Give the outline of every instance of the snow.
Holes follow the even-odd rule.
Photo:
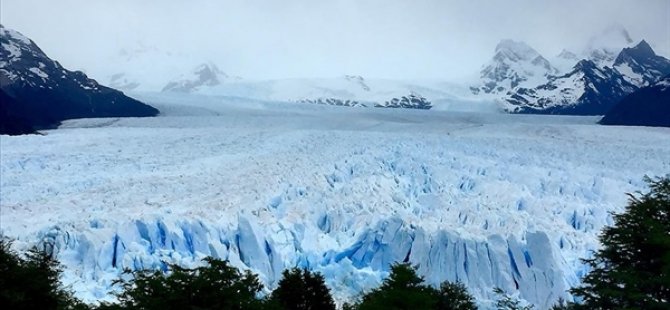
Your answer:
[[[7,58],[17,58],[21,57],[22,54],[20,48],[14,44],[10,44],[2,43],[1,45],[3,49],[7,51],[9,54]]]
[[[5,28],[4,26],[0,25],[0,36],[9,38],[10,39],[17,41],[19,41],[24,44],[28,45],[32,44],[31,40],[25,36],[18,32],[12,29]]]
[[[36,67],[32,67],[32,68],[27,69],[31,72],[43,79],[46,79],[50,76],[40,69]]]
[[[13,81],[20,77],[19,76],[13,72],[10,71],[5,69],[0,69],[0,73],[1,72],[7,76],[10,81]]]
[[[659,87],[661,91],[665,91],[666,89],[670,88],[670,78],[665,78],[654,84],[655,87]]]
[[[614,61],[623,48],[631,46],[634,41],[630,36],[627,30],[622,25],[614,24],[607,27],[600,33],[591,37],[588,41],[586,47],[582,53],[582,55],[595,62],[599,68],[612,67]]]
[[[498,286],[546,309],[586,272],[580,260],[598,246],[597,234],[604,225],[611,224],[610,211],[623,211],[628,193],[643,189],[642,176],[670,172],[669,128],[596,126],[597,118],[381,109],[358,109],[284,103],[224,97],[135,93],[141,99],[161,109],[161,117],[70,120],[43,136],[0,137],[1,233],[17,239],[15,246],[22,250],[41,240],[53,240],[65,269],[65,281],[85,300],[109,299],[110,284],[124,268],[165,268],[165,262],[193,266],[206,254],[228,259],[236,266],[257,272],[271,288],[285,267],[304,266],[323,273],[340,302],[380,283],[392,262],[408,259],[430,283],[456,279],[466,284],[484,306],[493,296],[492,288]]]
[[[614,67],[623,77],[626,81],[638,87],[646,86],[646,82],[643,75],[636,72],[632,69],[628,63],[623,63]]]
[[[533,87],[547,82],[547,76],[558,74],[558,70],[554,67],[536,51],[525,43],[511,40],[502,40],[496,47],[494,56],[489,63],[484,66],[480,73],[481,77],[479,88],[491,88],[487,85],[496,85],[487,93],[503,95],[517,87]]]
[[[551,59],[552,65],[558,69],[559,74],[564,74],[570,72],[571,70],[580,59],[576,54],[568,50],[563,49],[560,53]]]

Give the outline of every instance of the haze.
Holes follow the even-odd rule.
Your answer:
[[[361,1],[345,0],[323,1],[290,0],[278,1],[235,1],[119,0],[109,1],[69,0],[65,1],[3,0],[0,4],[0,18],[5,26],[15,29],[34,39],[47,54],[72,69],[82,69],[96,76],[114,64],[109,61],[123,49],[132,50],[142,46],[178,54],[204,61],[211,60],[229,74],[256,79],[292,77],[326,77],[357,74],[369,77],[401,79],[412,78],[431,78],[456,79],[473,74],[492,56],[496,42],[505,38],[525,41],[549,59],[565,48],[577,51],[584,48],[591,36],[614,24],[626,27],[635,43],[644,38],[663,56],[670,57],[670,1],[446,1],[430,0],[408,1]]]

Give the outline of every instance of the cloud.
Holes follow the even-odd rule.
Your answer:
[[[2,0],[0,15],[3,23],[31,37],[49,54],[69,67],[102,73],[110,64],[105,61],[123,49],[132,50],[141,45],[190,56],[195,59],[212,60],[229,73],[254,78],[338,76],[348,74],[393,78],[457,78],[476,72],[492,55],[493,48],[500,39],[509,38],[525,41],[549,58],[564,48],[576,50],[584,47],[590,37],[612,24],[619,24],[628,29],[634,40],[647,39],[659,53],[670,56],[670,1],[663,0],[637,1],[458,1],[421,0],[414,1],[350,0],[312,1],[305,0],[263,1],[258,0],[240,1],[117,0],[113,1],[69,0]]]

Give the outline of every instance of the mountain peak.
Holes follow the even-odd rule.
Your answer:
[[[629,52],[633,52],[639,57],[651,57],[656,56],[655,52],[654,51],[648,43],[643,39],[642,41],[633,47],[624,49],[624,50],[628,50]]]
[[[9,28],[4,27],[1,23],[0,25],[0,38],[8,40],[12,40],[19,41],[25,44],[30,45],[32,44],[32,41],[28,38],[19,32]]]
[[[591,60],[590,60],[585,59],[581,60],[572,68],[576,70],[581,70],[583,71],[588,70],[592,70],[597,68],[596,64]]]
[[[613,67],[623,74],[629,81],[639,87],[647,86],[654,83],[665,75],[670,73],[670,60],[656,54],[648,43],[644,39],[633,47],[623,49],[616,58]]]
[[[556,56],[559,58],[571,60],[575,60],[578,59],[578,56],[574,53],[566,49],[564,49]]]
[[[513,60],[531,60],[537,57],[540,54],[527,44],[521,41],[515,41],[510,39],[500,40],[495,49],[496,56],[500,55]]]

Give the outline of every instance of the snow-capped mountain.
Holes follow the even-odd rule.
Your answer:
[[[551,59],[551,64],[556,67],[561,74],[569,72],[579,60],[581,60],[577,54],[573,52],[566,49],[564,49],[557,55]]]
[[[64,68],[57,62],[51,59],[31,40],[18,32],[0,25],[0,88],[5,96],[12,98],[12,102],[3,102],[3,113],[14,119],[21,119],[24,124],[36,129],[56,126],[64,119],[92,117],[153,116],[157,114],[157,110],[129,97],[118,91],[101,85],[94,80],[90,79],[83,73],[79,71],[70,71]]]
[[[450,101],[456,101],[472,97],[467,87],[440,81],[405,81],[378,79],[368,79],[361,76],[346,75],[341,77],[333,78],[314,78],[267,80],[256,81],[248,80],[235,81],[200,90],[197,94],[215,95],[271,101],[294,102],[325,104],[343,106],[360,106],[364,107],[385,106],[396,106],[406,108],[413,105],[410,98],[412,94],[424,98],[425,102],[421,106],[425,107],[427,102],[433,102],[437,100]],[[407,100],[407,104],[399,104],[402,100]]]
[[[318,98],[316,99],[305,99],[297,100],[296,103],[316,104],[325,105],[337,106],[352,107],[369,107],[374,103],[367,103],[361,102],[354,100],[348,99],[326,98]]]
[[[594,62],[599,67],[612,67],[615,60],[622,48],[629,47],[634,42],[627,30],[622,25],[614,24],[616,25],[611,25],[598,34],[591,37],[587,43],[586,47],[582,53],[584,57]]]
[[[394,98],[390,100],[383,103],[379,103],[375,105],[375,107],[394,108],[403,108],[420,109],[427,110],[432,108],[432,103],[425,98],[419,94],[415,93],[411,93],[410,95],[406,96],[402,96],[399,98]]]
[[[592,60],[581,60],[571,71],[564,75],[552,78],[548,82],[532,88],[517,88],[507,99],[508,106],[507,111],[518,113],[568,114],[573,115],[601,115],[605,113],[622,98],[636,89],[635,85],[631,84],[618,72],[608,67],[600,68]]]
[[[541,113],[562,114],[601,115],[606,113],[625,96],[631,93],[640,87],[657,82],[661,77],[670,73],[670,60],[657,55],[646,41],[642,40],[638,45],[628,48],[623,48],[619,53],[614,62],[614,67],[602,67],[592,60],[581,60],[569,73],[556,77],[551,77],[548,82],[532,88],[519,88],[508,94],[506,101],[509,105],[506,110],[518,113]]]
[[[614,62],[613,67],[626,78],[627,81],[639,87],[652,85],[665,75],[670,74],[670,60],[656,54],[646,41],[643,39],[640,43],[633,47],[625,48],[619,53]]]
[[[197,66],[188,76],[182,75],[177,79],[168,83],[162,90],[164,92],[195,92],[204,87],[214,87],[222,84],[225,80],[230,79],[228,75],[222,71],[214,64],[210,62]]]
[[[607,125],[657,126],[670,127],[670,74],[652,85],[647,87],[642,88],[626,96],[617,104],[601,119],[600,123]]]
[[[547,77],[557,74],[558,70],[551,65],[549,61],[532,48],[523,42],[508,40],[503,40],[495,47],[495,54],[493,58],[480,72],[481,81],[481,85],[470,88],[476,94],[480,92],[491,94],[504,94],[518,87],[527,87],[541,83],[546,81]]]
[[[107,82],[111,86],[125,91],[150,92],[170,91],[177,92],[195,92],[201,89],[212,87],[231,80],[238,80],[238,77],[228,75],[213,61],[192,56],[187,54],[164,50],[152,45],[141,42],[131,48],[124,48],[107,59],[108,67],[103,64],[93,70],[94,75]]]
[[[327,98],[307,99],[296,100],[297,103],[305,103],[327,105],[353,107],[366,107],[389,108],[419,109],[428,110],[433,107],[431,102],[424,97],[417,93],[412,92],[408,95],[392,98],[389,100],[376,102],[370,101],[361,101],[350,99]]]
[[[366,107],[389,108],[419,109],[428,110],[433,107],[431,102],[417,93],[411,93],[410,95],[404,96],[400,96],[399,98],[395,98],[382,102],[365,102],[349,99],[326,98],[308,99],[304,99],[296,101],[298,103],[303,103],[352,107]]]

